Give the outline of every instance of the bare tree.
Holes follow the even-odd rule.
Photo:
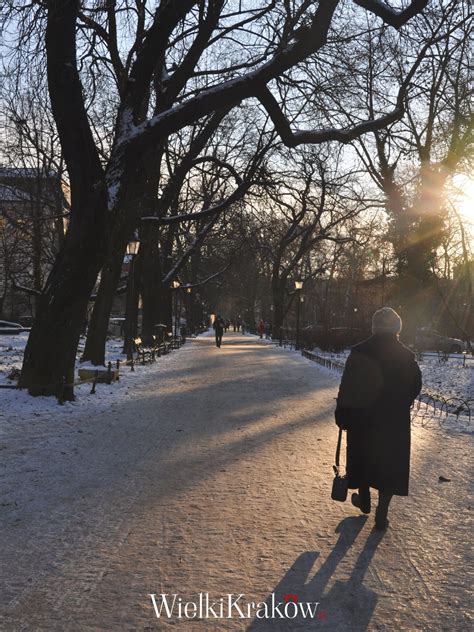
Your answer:
[[[472,32],[472,19],[467,2],[435,3],[418,24],[414,25],[406,49],[394,40],[390,43],[395,76],[403,74],[406,59],[419,45],[420,40],[428,38],[433,42],[430,53],[421,63],[414,78],[413,84],[405,99],[406,116],[402,120],[383,130],[358,140],[356,147],[373,181],[383,194],[390,223],[388,235],[394,249],[399,277],[399,302],[407,317],[406,336],[413,337],[415,328],[421,323],[430,320],[430,301],[428,295],[435,284],[435,265],[438,249],[446,240],[447,221],[445,189],[458,170],[472,160],[473,137],[472,86],[469,81],[469,44]],[[366,109],[371,116],[375,116],[381,99],[379,77],[386,74],[386,64],[382,64],[370,53],[379,46],[379,34],[369,29],[367,41],[371,61],[366,79],[370,88],[367,94]]]
[[[52,394],[63,377],[71,384],[78,339],[89,297],[105,258],[108,238],[113,226],[135,212],[131,190],[143,163],[143,156],[154,152],[170,135],[219,109],[233,108],[246,99],[257,97],[268,111],[284,142],[293,146],[304,143],[322,143],[331,140],[347,141],[367,132],[380,129],[402,116],[404,99],[412,71],[404,78],[388,112],[345,129],[335,127],[306,131],[293,131],[271,90],[271,83],[317,54],[325,46],[340,2],[336,0],[321,1],[315,9],[312,2],[288,3],[262,2],[247,10],[224,0],[202,0],[162,1],[152,14],[144,0],[119,12],[115,1],[98,8],[95,3],[89,7],[78,0],[50,0],[45,16],[42,4],[23,4],[27,16],[18,32],[23,39],[27,30],[38,25],[46,44],[49,95],[70,180],[71,198],[71,218],[67,235],[42,295],[37,317],[25,353],[21,384],[32,394]],[[105,162],[88,114],[100,91],[93,82],[86,96],[80,77],[80,65],[89,58],[92,70],[100,62],[100,48],[87,46],[87,37],[108,50],[107,69],[116,82],[117,112]],[[388,25],[397,29],[422,12],[428,0],[413,0],[398,12],[379,0],[353,0],[360,12],[369,12]],[[152,116],[148,116],[152,99],[150,88],[153,81],[161,82],[160,101],[154,104]],[[125,37],[133,28],[135,41],[125,50]],[[216,46],[225,63],[217,65]],[[12,9],[13,3],[6,2],[5,13]],[[125,33],[124,20],[129,22],[129,27]]]
[[[0,203],[0,211],[7,223],[15,227],[15,233],[23,232],[23,245],[20,270],[8,265],[10,278],[5,280],[5,284],[24,294],[31,305],[31,316],[35,311],[35,306],[64,236],[68,207],[64,191],[64,167],[62,163],[58,138],[53,119],[44,102],[39,98],[34,85],[24,88],[17,88],[11,78],[6,77],[0,89],[0,119],[2,123],[3,140],[0,150],[0,183],[3,193]],[[22,300],[17,292],[17,313],[24,316],[20,306]],[[9,236],[4,232],[4,239]]]
[[[322,274],[328,266],[325,254],[324,243],[330,241],[341,245],[352,240],[352,236],[346,229],[352,219],[362,212],[366,207],[362,199],[362,192],[352,179],[350,173],[345,173],[339,164],[337,146],[332,153],[337,157],[329,159],[329,152],[300,151],[294,159],[283,153],[275,163],[285,163],[285,175],[283,179],[274,173],[273,184],[267,187],[266,198],[258,201],[255,211],[260,221],[260,247],[270,263],[270,270],[273,311],[273,323],[277,332],[283,324],[284,317],[290,305],[287,298],[294,289],[289,283],[298,277],[305,281]]]

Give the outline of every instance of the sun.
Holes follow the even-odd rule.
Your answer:
[[[453,194],[451,198],[454,207],[463,218],[471,222],[474,221],[474,178],[466,175],[458,175],[453,180]]]

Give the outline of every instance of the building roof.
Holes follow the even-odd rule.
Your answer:
[[[8,167],[0,166],[0,178],[36,178],[40,177],[45,178],[53,178],[58,175],[53,171],[42,170],[35,168],[26,168]]]

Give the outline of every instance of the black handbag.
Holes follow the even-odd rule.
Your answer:
[[[342,435],[342,429],[339,429],[339,432],[337,445],[335,459],[335,464],[333,468],[335,475],[333,482],[331,494],[331,498],[336,501],[344,502],[346,500],[348,491],[348,481],[346,475],[341,476],[339,470],[339,461],[341,445]]]

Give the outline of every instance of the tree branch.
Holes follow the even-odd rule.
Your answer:
[[[253,182],[245,182],[240,185],[236,189],[226,200],[207,209],[199,212],[183,214],[162,218],[156,216],[142,217],[140,221],[149,222],[159,222],[160,225],[169,225],[178,223],[187,220],[197,221],[213,215],[218,215],[244,196],[248,189],[252,186]]]
[[[184,265],[194,251],[201,247],[207,235],[211,232],[217,221],[219,216],[217,215],[209,221],[206,225],[198,234],[182,255],[179,258],[166,275],[163,280],[163,284],[167,285],[175,277],[176,277],[179,271]]]
[[[317,130],[302,130],[292,131],[289,122],[280,107],[276,99],[266,86],[259,89],[257,97],[269,115],[283,142],[290,147],[295,147],[302,144],[319,144],[331,141],[336,141],[344,143],[348,143],[369,132],[376,132],[401,119],[405,111],[404,101],[413,76],[420,65],[427,51],[440,37],[433,41],[429,41],[423,46],[411,68],[400,86],[395,105],[392,111],[377,118],[368,119],[360,123],[355,124],[350,127],[340,129],[336,128],[324,128]]]
[[[405,9],[399,12],[396,11],[380,0],[353,0],[355,4],[367,10],[382,19],[388,25],[398,30],[400,28],[413,17],[421,12],[427,5],[430,0],[412,0],[411,4]]]

